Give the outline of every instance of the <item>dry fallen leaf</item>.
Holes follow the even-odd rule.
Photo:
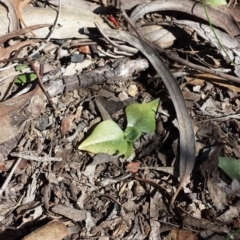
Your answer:
[[[227,196],[225,192],[223,190],[218,184],[218,183],[213,180],[210,178],[209,180],[208,178],[207,184],[209,192],[210,197],[216,208],[219,211],[223,210],[226,207],[224,206],[228,206],[227,200]]]
[[[205,81],[207,81],[219,86],[221,86],[233,91],[234,92],[240,92],[240,87],[236,86],[237,85],[232,85],[229,81],[223,78],[207,73],[202,73],[204,74],[198,74],[190,76],[185,77],[186,81],[191,84],[194,85],[198,85],[203,86]]]
[[[10,170],[5,167],[5,163],[3,162],[2,162],[0,164],[0,171],[4,172]]]
[[[22,17],[22,9],[32,0],[9,0],[12,4],[15,10],[16,14],[18,18],[23,24],[26,28],[27,27]]]
[[[170,233],[171,237],[172,240],[197,240],[198,238],[193,232],[189,230],[174,229],[170,231],[172,232]]]
[[[17,30],[15,30],[11,32],[0,37],[0,44],[1,44],[10,39],[14,37],[16,37],[32,31],[39,28],[52,26],[49,24],[38,24],[25,28]]]
[[[20,132],[23,125],[26,121],[32,117],[36,117],[40,114],[43,109],[44,105],[44,96],[41,89],[37,86],[34,90],[26,94],[1,102],[0,103],[0,119],[1,123],[0,130],[1,133],[0,138],[0,144],[1,144],[13,138]]]
[[[37,44],[35,42],[31,40],[27,40],[27,41],[20,42],[6,48],[0,48],[0,60],[8,59],[11,55],[11,54],[13,51],[17,51],[24,47],[28,45],[33,45],[33,46]]]
[[[218,7],[233,17],[236,21],[240,22],[240,4],[235,4],[231,7],[221,6]]]
[[[7,0],[2,0],[0,1],[6,5],[8,14],[7,17],[4,15],[4,19],[9,18],[9,23],[4,22],[4,21],[2,22],[1,20],[1,24],[5,25],[3,26],[7,25],[8,31],[12,31],[19,29],[18,28],[18,20],[16,12],[14,7],[11,1]],[[7,31],[0,31],[2,33],[6,33]],[[5,7],[3,7],[5,13]],[[2,6],[1,3],[0,6]]]
[[[132,162],[128,163],[126,167],[129,172],[136,173],[138,172],[140,166],[140,162]]]
[[[89,46],[80,46],[78,49],[80,53],[89,54],[90,53],[90,49]]]
[[[57,221],[53,221],[36,230],[31,233],[22,239],[23,240],[54,240],[61,240],[70,234],[67,228],[64,223]]]
[[[66,135],[69,130],[70,132],[70,130],[72,126],[72,122],[74,118],[73,116],[68,116],[70,117],[64,117],[61,122],[61,126],[60,129],[62,137]]]

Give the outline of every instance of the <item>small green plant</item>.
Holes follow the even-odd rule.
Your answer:
[[[234,236],[236,236],[240,233],[240,229],[235,230],[230,236],[230,234],[225,238],[224,239],[224,240],[228,240],[235,239]]]
[[[87,151],[93,153],[105,153],[111,155],[117,154],[120,155],[124,155],[128,157],[132,154],[133,150],[133,142],[139,138],[142,133],[150,133],[154,132],[156,127],[155,115],[159,103],[159,99],[156,99],[150,102],[141,104],[137,103],[132,104],[126,107],[127,126],[124,132],[113,120],[107,120],[102,122],[97,125],[89,137],[81,143],[78,149]]]
[[[227,157],[219,157],[219,165],[218,163],[219,168],[220,168],[232,179],[236,178],[234,179],[240,180],[240,159],[235,159]]]
[[[207,0],[207,3],[213,6],[220,6],[227,5],[227,1],[225,0]]]
[[[18,75],[15,81],[16,84],[23,85],[30,82],[35,80],[36,78],[37,80],[37,75],[34,73],[24,73],[19,75]],[[26,65],[20,65],[16,67],[16,70],[20,72],[22,72],[25,68],[29,67]]]
[[[206,16],[208,20],[209,25],[218,43],[220,47],[223,51],[228,59],[231,63],[233,66],[234,64],[233,60],[232,60],[227,52],[225,47],[223,46],[218,37],[211,22],[211,18],[210,20],[206,7],[205,2],[204,0],[200,0],[202,1],[202,5],[204,9]],[[207,3],[213,6],[218,6],[227,5],[227,2],[224,0],[208,0]]]

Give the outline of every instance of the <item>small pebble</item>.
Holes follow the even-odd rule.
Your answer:
[[[128,95],[132,97],[135,97],[138,93],[138,89],[136,85],[132,84],[131,84],[128,89]]]

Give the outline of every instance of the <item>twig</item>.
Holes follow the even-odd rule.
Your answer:
[[[117,55],[113,55],[109,53],[104,51],[98,46],[97,45],[97,50],[104,55],[107,56],[111,58],[120,59],[118,58],[123,58],[124,56],[119,55],[115,56]]]
[[[55,109],[54,103],[53,103],[49,94],[45,89],[43,84],[42,82],[42,78],[39,73],[34,64],[30,58],[28,58],[28,61],[31,66],[33,69],[33,70],[37,76],[38,83],[44,93],[52,107]]]
[[[95,22],[95,24],[97,28],[101,34],[105,39],[108,42],[113,46],[118,48],[119,49],[123,51],[125,51],[129,53],[135,54],[139,51],[136,49],[131,47],[123,46],[117,44],[106,36],[106,34],[104,34],[104,33],[101,29],[98,23]]]
[[[12,152],[10,155],[14,157],[19,157],[27,160],[31,160],[40,162],[55,161],[62,161],[62,158],[51,157],[47,156],[48,157],[44,157],[34,156],[27,153],[29,152]]]
[[[132,28],[136,33],[137,34],[139,38],[144,39],[145,39],[141,32],[136,27],[132,20],[130,19],[126,13],[124,7],[123,9],[123,4],[124,0],[121,0],[120,3],[120,9],[123,16],[126,21]]]
[[[40,51],[45,47],[46,43],[48,43],[49,42],[54,31],[58,23],[59,18],[61,10],[61,0],[58,0],[59,6],[58,4],[58,9],[56,18],[54,24],[51,29],[46,40],[46,42],[35,51],[31,54],[30,55],[29,57],[31,57]]]
[[[0,71],[3,71],[15,66],[19,64],[18,63],[14,63],[14,64],[1,68],[0,67]]]
[[[210,27],[217,41],[220,46],[220,47],[223,51],[227,57],[229,61],[230,61],[232,65],[235,65],[233,61],[230,57],[226,50],[226,49],[222,44],[217,35],[212,24],[206,8],[205,2],[202,0],[201,0],[202,2],[202,3],[204,10],[205,13]]]
[[[0,196],[2,196],[2,195],[11,179],[13,174],[14,174],[15,171],[22,159],[21,157],[19,158],[18,159],[15,164],[11,170],[11,171],[8,176],[6,180],[4,182],[1,188],[0,189]]]
[[[172,51],[166,50],[166,51],[162,49],[157,45],[154,43],[150,44],[160,53],[164,53],[166,57],[167,57],[180,63],[185,65],[190,68],[192,68],[198,70],[202,72],[206,72],[225,79],[235,83],[240,83],[240,78],[214,70],[210,69],[206,67],[200,66],[187,61],[180,57],[175,53],[171,52]]]

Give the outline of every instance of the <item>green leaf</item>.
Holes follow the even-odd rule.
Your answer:
[[[223,157],[219,157],[219,167],[232,179],[236,178],[234,179],[240,180],[240,160],[232,159],[234,158]]]
[[[29,66],[22,64],[20,64],[15,67],[16,71],[22,71],[24,69],[29,67]]]
[[[227,5],[227,1],[225,0],[207,0],[207,3],[213,6],[218,6]]]
[[[116,123],[110,120],[109,120],[101,122],[97,125],[91,134],[86,140],[82,142],[78,148],[78,149],[87,151],[93,153],[105,153],[111,155],[117,154],[122,155],[123,153],[124,155],[127,150],[127,143],[125,139],[124,138],[124,133]]]
[[[141,104],[137,103],[132,104],[126,107],[127,123],[127,127],[133,127],[139,130],[140,132],[151,133],[155,131],[156,125],[155,115],[159,102],[159,98],[150,102]]]
[[[33,73],[25,73],[20,75],[16,78],[15,83],[22,84],[30,82],[36,79],[37,77],[37,75]]]
[[[124,155],[127,157],[125,158],[129,158],[131,155],[133,151],[133,144],[131,142],[127,142],[127,149]]]
[[[140,137],[141,133],[137,128],[133,127],[127,127],[125,131],[124,132],[125,140],[129,142],[133,142],[137,140]]]

